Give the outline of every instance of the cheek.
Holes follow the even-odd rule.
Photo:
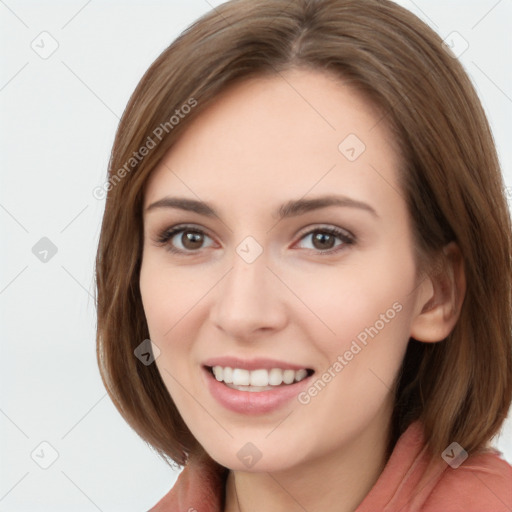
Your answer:
[[[348,417],[355,418],[359,416],[362,408],[369,414],[377,410],[391,391],[402,362],[410,335],[411,320],[414,309],[414,278],[415,270],[413,258],[396,260],[392,250],[376,253],[363,264],[342,266],[322,275],[316,275],[314,281],[302,281],[303,293],[309,300],[308,304],[317,317],[309,314],[306,320],[300,320],[302,331],[309,333],[309,338],[315,345],[315,350],[322,355],[322,367],[316,379],[321,380],[303,396],[302,403],[316,403],[320,410],[329,411],[338,410],[335,406],[342,405],[344,413],[353,412]]]
[[[367,261],[364,265],[341,267],[324,279],[315,280],[315,286],[310,286],[308,296],[314,309],[333,333],[323,329],[327,334],[314,337],[311,320],[309,330],[318,350],[326,363],[300,401],[310,412],[314,410],[315,421],[329,426],[334,437],[341,424],[349,432],[355,432],[364,424],[371,421],[373,416],[391,400],[393,384],[401,366],[409,338],[411,320],[414,309],[414,264],[412,258],[396,261],[391,252],[381,251],[373,262]],[[315,320],[316,329],[320,324]]]
[[[160,355],[156,358],[155,363],[166,388],[181,414],[188,418],[190,414],[191,405],[189,396],[184,390],[188,389],[194,393],[191,387],[191,371],[186,365],[190,359],[189,352],[192,345],[189,338],[192,334],[186,329],[188,320],[187,313],[200,296],[198,289],[192,290],[184,281],[179,272],[174,272],[170,269],[157,258],[151,255],[143,261],[139,282],[142,301],[148,327],[150,338],[160,351]]]
[[[179,355],[186,346],[182,343],[174,343],[171,348],[171,340],[176,340],[176,333],[179,329],[179,320],[187,313],[184,309],[186,300],[180,297],[180,291],[183,287],[179,281],[179,274],[166,271],[158,260],[150,255],[143,260],[139,282],[142,301],[150,338],[160,351],[160,355],[156,360],[156,364],[169,392],[173,386],[172,375],[181,380],[180,376],[176,375],[176,370],[171,366],[172,362],[180,359]],[[172,282],[168,276],[173,275]]]
[[[356,264],[351,264],[328,267],[315,272],[314,279],[307,275],[288,275],[288,281],[294,282],[294,290],[307,306],[309,310],[302,317],[296,315],[295,320],[301,322],[303,329],[310,333],[310,339],[321,345],[322,351],[331,356],[349,348],[352,340],[358,339],[363,346],[371,339],[401,339],[408,336],[409,325],[413,295],[415,269],[412,258],[398,261],[393,257],[392,250],[375,252],[367,256]]]
[[[167,343],[172,338],[180,323],[191,311],[208,289],[208,284],[205,280],[191,279],[192,275],[170,266],[164,262],[165,256],[149,254],[144,260],[141,268],[139,284],[143,306],[151,337],[154,342],[158,341]]]
[[[163,381],[176,402],[183,393],[183,386],[192,391],[196,390],[198,380],[191,377],[198,370],[192,366],[200,358],[194,355],[198,345],[194,343],[199,336],[198,330],[205,321],[205,295],[215,285],[215,280],[204,272],[179,270],[162,260],[165,256],[150,253],[142,265],[139,281],[142,301],[151,340],[160,349],[160,356],[155,360]]]

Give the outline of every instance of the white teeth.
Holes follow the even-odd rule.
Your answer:
[[[255,370],[250,372],[250,386],[256,386],[263,387],[269,385],[269,372],[263,368],[259,370]]]
[[[283,381],[283,373],[286,373],[286,371],[290,371],[293,375],[294,374],[294,370],[285,370],[284,372],[280,369],[276,368],[272,368],[268,374],[268,381],[270,385],[276,386],[280,385]],[[293,383],[293,378],[292,381]]]
[[[232,368],[228,367],[225,367],[223,373],[223,381],[226,383],[232,383],[233,381],[233,372]]]
[[[303,380],[307,375],[307,370],[305,369],[301,369],[296,372],[295,377],[296,380],[299,381]]]
[[[233,384],[236,385],[250,385],[250,373],[248,370],[235,368],[232,373]]]
[[[288,385],[302,380],[307,377],[308,373],[306,369],[301,369],[297,371],[289,369],[284,370],[277,368],[272,368],[271,370],[261,369],[250,371],[243,369],[227,367],[215,366],[212,369],[216,380],[226,383],[231,387],[243,387],[245,391],[258,391],[270,389],[273,386]]]
[[[216,379],[216,380],[221,381],[223,381],[223,368],[219,366],[215,366],[214,368],[213,366],[213,372]]]
[[[290,384],[294,382],[295,378],[295,371],[293,370],[288,369],[283,371],[283,382],[286,384]]]
[[[271,386],[262,386],[264,387],[256,386],[238,386],[231,384],[227,384],[225,385],[231,388],[240,391],[258,392],[263,391],[271,390],[274,388]]]

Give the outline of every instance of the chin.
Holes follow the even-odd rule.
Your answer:
[[[255,473],[266,472],[278,472],[287,470],[303,462],[303,457],[297,458],[297,451],[294,444],[290,444],[280,450],[268,443],[265,447],[262,443],[248,441],[238,442],[231,441],[226,449],[219,449],[218,445],[210,450],[208,446],[205,449],[211,458],[221,465],[231,470]]]

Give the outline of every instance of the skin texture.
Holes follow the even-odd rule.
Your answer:
[[[220,218],[169,208],[154,208],[144,213],[144,247],[140,287],[151,339],[162,351],[155,364],[189,429],[213,459],[232,470],[227,483],[226,510],[351,511],[360,503],[382,471],[393,403],[391,390],[410,338],[433,343],[446,337],[455,325],[464,291],[463,269],[455,257],[452,271],[440,278],[417,278],[409,214],[398,181],[399,157],[379,113],[352,88],[321,72],[296,69],[271,78],[252,79],[224,91],[211,106],[192,123],[150,177],[144,199],[144,208],[166,196],[198,199],[212,203]],[[346,352],[359,334],[385,316],[389,319],[378,332],[319,393],[305,405],[294,399],[276,411],[249,417],[225,409],[208,393],[200,366],[205,359],[216,356],[267,357],[314,369],[318,378]],[[279,221],[274,211],[288,200],[321,196],[335,193],[368,203],[378,216],[360,208],[331,206]],[[164,245],[156,243],[161,232],[184,222],[207,232],[202,244],[190,245],[180,232]],[[356,240],[350,245],[335,237],[316,244],[311,230],[334,226],[350,232]],[[253,263],[247,263],[235,250],[247,236],[253,237],[264,251]],[[367,148],[352,162],[337,147],[350,134],[356,134]],[[250,441],[263,454],[250,470],[236,455]],[[172,241],[177,248],[189,254],[172,254],[168,249]],[[394,304],[396,315],[385,314]]]

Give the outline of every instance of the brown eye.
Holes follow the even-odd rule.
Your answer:
[[[328,250],[334,247],[335,242],[335,238],[332,234],[328,233],[320,232],[315,232],[312,239],[314,245],[316,249],[323,250]]]
[[[184,231],[181,236],[181,242],[184,248],[188,250],[195,250],[200,248],[204,241],[204,234],[198,232],[192,231]]]
[[[213,240],[200,229],[193,227],[179,226],[163,231],[157,239],[158,245],[165,245],[168,251],[174,253],[189,254],[198,253],[204,246],[206,239]]]
[[[312,247],[311,250],[315,250],[320,254],[331,254],[343,249],[350,245],[354,244],[356,240],[354,236],[350,232],[334,227],[327,227],[323,228],[317,228],[308,232],[302,236],[301,241],[310,238]]]

